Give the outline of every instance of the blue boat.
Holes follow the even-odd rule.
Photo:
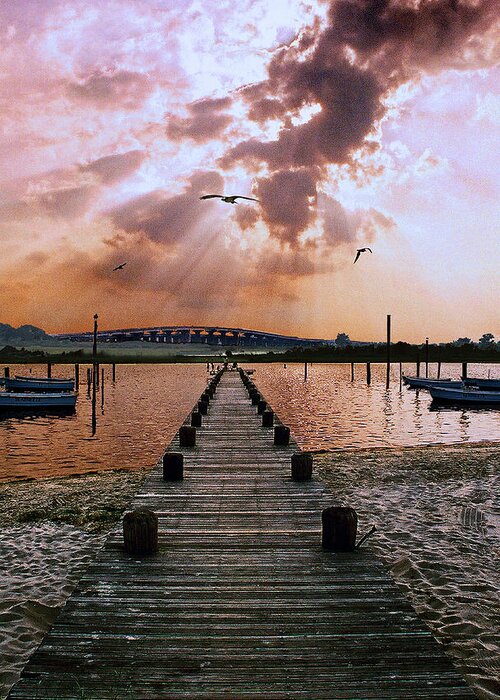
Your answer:
[[[36,409],[59,408],[75,408],[77,397],[77,392],[40,393],[22,392],[23,393],[5,392],[0,392],[0,409],[8,410],[19,409]]]
[[[24,377],[16,375],[16,378],[5,377],[3,382],[7,392],[61,392],[74,390],[74,379],[64,379],[44,377]]]
[[[471,406],[478,406],[483,405],[496,406],[500,408],[500,392],[488,391],[483,391],[466,387],[460,388],[436,387],[430,386],[429,391],[434,401],[443,403],[456,404]]]

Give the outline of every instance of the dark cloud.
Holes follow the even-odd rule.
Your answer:
[[[101,109],[123,109],[134,110],[140,107],[153,89],[153,85],[147,75],[137,72],[125,70],[117,70],[115,71],[96,71],[87,77],[68,85],[67,91],[70,96],[81,101],[88,102]]]
[[[168,118],[167,133],[168,137],[174,141],[178,141],[189,138],[197,142],[205,142],[219,136],[232,121],[232,117],[221,111],[230,106],[232,101],[230,98],[208,99],[209,98],[195,102],[188,106],[190,114],[189,118],[182,118],[170,115]]]
[[[197,172],[192,175],[184,192],[178,195],[172,196],[162,190],[157,190],[135,198],[120,206],[113,209],[108,213],[117,227],[128,233],[143,233],[151,240],[169,244],[173,244],[184,237],[202,221],[207,212],[207,203],[199,200],[199,196],[209,190],[223,190],[223,179],[217,172]]]
[[[103,184],[112,184],[123,180],[137,170],[143,161],[146,155],[144,151],[136,150],[132,150],[127,152],[103,157],[84,165],[79,166],[82,172],[90,172],[96,174]]]
[[[307,27],[293,44],[276,52],[268,67],[268,80],[240,89],[239,95],[248,105],[248,117],[259,123],[278,118],[283,125],[276,139],[267,141],[255,138],[241,142],[228,151],[221,160],[221,166],[228,169],[240,161],[250,170],[266,166],[270,173],[267,179],[260,179],[258,189],[262,204],[262,217],[270,226],[272,234],[291,243],[314,219],[309,200],[319,183],[325,178],[327,164],[349,164],[354,152],[365,144],[365,140],[385,113],[384,99],[388,93],[410,78],[418,78],[419,74],[450,68],[472,68],[485,64],[485,52],[480,37],[494,26],[499,5],[493,0],[415,0],[336,0],[330,4],[326,27]],[[325,224],[330,232],[340,224],[332,211],[324,211]],[[301,109],[314,107],[313,116],[301,118]],[[288,216],[288,205],[293,209]]]
[[[20,221],[42,216],[54,218],[70,219],[79,217],[86,213],[90,204],[94,201],[98,193],[98,188],[88,185],[79,185],[49,189],[37,194],[25,196],[0,206],[0,221]]]

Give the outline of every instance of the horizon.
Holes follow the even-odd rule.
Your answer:
[[[495,4],[488,0],[427,0],[378,3],[373,0],[277,0],[272,7],[262,0],[246,1],[226,7],[207,1],[202,13],[195,0],[107,1],[96,7],[89,1],[51,0],[41,5],[22,0],[0,6],[5,48],[0,59],[3,104],[0,137],[0,239],[0,301],[6,321],[14,326],[31,323],[55,334],[68,327],[86,333],[95,311],[107,328],[153,327],[166,312],[175,325],[205,318],[219,319],[221,327],[270,328],[277,334],[331,339],[341,332],[373,342],[385,335],[385,315],[392,314],[394,334],[411,343],[500,333],[496,285],[498,261],[498,214],[497,137],[500,120]],[[233,204],[199,197],[215,193],[256,198]],[[371,248],[355,261],[357,248]]]

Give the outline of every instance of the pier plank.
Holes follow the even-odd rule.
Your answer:
[[[156,466],[133,501],[132,508],[147,507],[159,516],[159,553],[141,558],[124,553],[121,526],[116,527],[73,593],[8,697],[13,700],[96,699],[154,699],[327,700],[470,699],[475,697],[369,547],[345,555],[326,552],[320,547],[321,509],[333,502],[320,481],[293,482],[290,477],[290,457],[298,448],[292,437],[289,447],[274,447],[272,429],[264,428],[236,372],[226,372],[222,379],[192,448],[180,448],[178,433],[167,449],[184,454],[184,481],[163,482],[161,463]]]

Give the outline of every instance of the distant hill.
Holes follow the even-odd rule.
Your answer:
[[[27,344],[50,340],[51,338],[44,330],[31,325],[23,325],[17,328],[10,326],[12,325],[0,323],[0,344],[6,343],[15,345],[22,343]]]

